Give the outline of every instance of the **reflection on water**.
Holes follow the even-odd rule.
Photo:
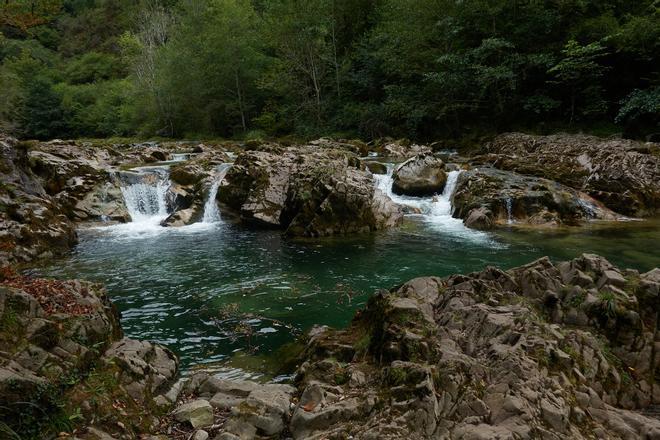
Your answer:
[[[258,376],[243,355],[248,345],[261,356],[269,354],[315,324],[346,326],[357,307],[363,306],[368,295],[381,288],[389,288],[416,276],[431,275],[443,276],[480,270],[487,264],[510,268],[544,255],[557,260],[573,258],[583,252],[600,253],[619,265],[646,271],[660,264],[660,230],[658,221],[632,222],[606,226],[539,231],[515,229],[488,234],[488,240],[466,240],[464,235],[438,228],[419,217],[411,217],[399,230],[355,237],[315,240],[286,240],[276,231],[251,231],[237,225],[221,223],[189,228],[161,228],[151,234],[125,236],[112,229],[88,229],[80,231],[80,243],[69,258],[37,271],[42,275],[84,278],[105,283],[112,298],[122,313],[122,324],[127,336],[161,342],[177,352],[185,369],[201,364],[208,365],[228,376]],[[227,305],[237,303],[241,313],[249,313],[250,338],[236,337],[231,330],[236,323],[218,318]],[[244,369],[232,369],[225,364],[232,357],[239,360]]]

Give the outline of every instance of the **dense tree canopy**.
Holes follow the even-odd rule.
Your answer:
[[[0,129],[25,137],[140,135],[233,137],[332,134],[370,138],[387,135],[417,138],[452,137],[514,129],[546,131],[554,129],[607,130],[641,138],[660,129],[660,4],[653,0],[465,0],[49,0],[45,1],[11,0],[0,5]]]

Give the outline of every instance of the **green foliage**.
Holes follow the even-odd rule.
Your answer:
[[[601,301],[601,306],[605,314],[610,318],[615,318],[617,314],[618,308],[618,300],[615,294],[611,292],[600,292],[599,297]]]
[[[191,134],[252,139],[294,134],[306,138],[335,132],[348,137],[376,138],[386,136],[417,138],[453,137],[514,129],[542,131],[567,125],[595,132],[602,125],[638,138],[658,131],[659,116],[660,10],[656,1],[572,0],[558,2],[513,2],[506,0],[274,0],[269,2],[244,0],[51,0],[35,2],[21,0],[0,4],[0,129],[24,137],[143,135],[177,137]]]
[[[584,46],[573,40],[569,40],[561,51],[563,56],[561,60],[547,71],[556,78],[552,82],[557,84],[561,87],[569,90],[568,99],[569,97],[570,124],[574,121],[578,110],[582,116],[605,113],[606,105],[602,97],[602,87],[598,81],[606,68],[596,61],[605,55],[605,48],[597,41]],[[578,100],[581,100],[581,107],[579,104]]]
[[[642,90],[636,89],[625,98],[621,103],[622,105],[616,118],[617,122],[626,120],[631,121],[638,120],[645,117],[655,118],[656,121],[660,120],[660,85],[646,90]]]

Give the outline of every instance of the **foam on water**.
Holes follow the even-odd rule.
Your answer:
[[[215,177],[205,204],[203,217],[201,221],[193,224],[179,227],[165,227],[160,225],[169,215],[167,199],[171,184],[166,167],[145,167],[133,170],[143,174],[148,174],[151,179],[147,179],[143,182],[124,185],[121,189],[127,209],[131,218],[131,222],[93,228],[109,234],[113,238],[126,239],[130,240],[157,236],[163,234],[187,234],[207,231],[217,226],[220,221],[220,213],[217,206],[216,197],[221,182],[232,164],[228,163],[218,166]]]
[[[500,245],[486,233],[467,228],[460,219],[452,217],[452,204],[451,200],[461,171],[452,171],[447,174],[447,181],[442,194],[430,197],[415,197],[398,195],[392,192],[393,175],[395,164],[387,164],[387,174],[374,176],[377,187],[391,198],[397,204],[411,208],[419,213],[409,215],[422,217],[423,221],[431,226],[431,229],[459,238],[475,241],[490,242],[494,245]]]

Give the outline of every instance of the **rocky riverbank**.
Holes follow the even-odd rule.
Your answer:
[[[103,144],[74,141],[20,142],[10,137],[0,137],[0,235],[4,238],[0,251],[0,262],[20,263],[60,255],[76,243],[76,222],[131,222],[122,187],[137,183],[154,184],[154,180],[166,179],[163,226],[178,227],[201,221],[212,189],[221,187],[215,196],[227,215],[233,214],[247,225],[282,229],[287,235],[313,237],[374,231],[396,227],[409,207],[398,205],[376,187],[376,175],[387,173],[386,162],[399,162],[392,175],[391,193],[416,197],[443,193],[449,171],[464,169],[451,196],[453,217],[462,218],[468,227],[480,229],[515,225],[538,226],[579,225],[594,220],[614,221],[629,216],[655,215],[660,205],[660,148],[658,144],[571,135],[533,136],[513,133],[501,135],[485,146],[479,154],[466,157],[433,150],[428,146],[389,141],[369,145],[359,142],[322,139],[301,145],[256,142]],[[156,169],[166,170],[154,175]]]
[[[597,255],[583,255],[573,261],[554,263],[545,258],[505,272],[491,266],[478,273],[416,279],[373,296],[347,329],[313,328],[310,332],[292,385],[219,380],[202,372],[177,382],[177,357],[159,345],[122,338],[117,313],[100,286],[78,281],[51,281],[6,275],[0,289],[0,378],[2,421],[29,438],[44,438],[68,431],[72,437],[84,439],[131,438],[211,438],[226,440],[264,438],[322,439],[329,438],[565,438],[660,439],[660,420],[644,416],[644,410],[660,402],[660,335],[659,328],[660,268],[641,274],[634,270],[621,270]]]
[[[644,143],[630,140],[616,139],[605,139],[583,135],[570,135],[536,136],[517,133],[501,134],[484,148],[484,155],[477,158],[478,162],[490,164],[495,167],[520,173],[550,179],[584,192],[605,204],[609,208],[622,214],[634,216],[648,216],[656,214],[660,208],[660,144],[651,142]]]
[[[164,183],[161,227],[180,227],[204,220],[206,207],[222,203],[222,212],[249,227],[276,228],[288,236],[316,237],[369,232],[397,227],[405,213],[420,213],[393,201],[397,196],[433,201],[445,192],[455,215],[471,228],[488,229],[503,226],[576,226],[593,220],[614,221],[625,215],[650,215],[658,212],[658,145],[572,136],[538,137],[510,133],[497,138],[477,156],[462,157],[403,142],[384,142],[378,145],[323,139],[302,145],[260,143],[94,145],[75,141],[23,142],[4,136],[0,141],[0,433],[18,432],[25,438],[71,437],[84,439],[183,438],[231,440],[258,438],[466,438],[660,438],[660,422],[643,414],[660,403],[660,345],[659,324],[660,268],[646,273],[620,269],[592,254],[560,264],[543,259],[506,271],[491,267],[474,274],[419,278],[373,296],[347,329],[314,328],[307,336],[293,384],[269,384],[220,380],[202,373],[181,380],[176,355],[161,345],[122,337],[119,314],[101,286],[83,281],[56,281],[21,276],[9,268],[63,255],[76,243],[76,227],[85,221],[124,222],[131,221],[125,191],[136,184],[139,191]],[[390,171],[391,187],[379,186]]]

